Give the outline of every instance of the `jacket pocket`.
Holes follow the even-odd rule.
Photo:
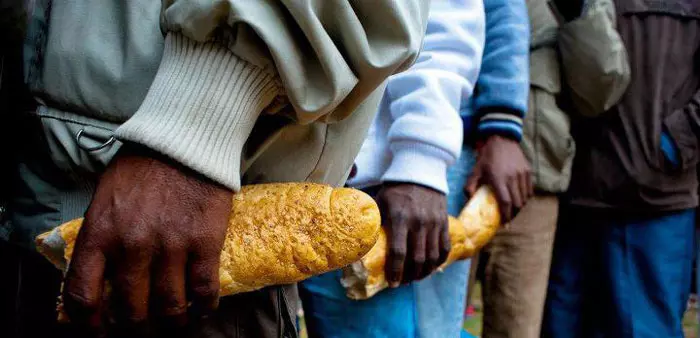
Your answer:
[[[547,47],[539,49],[531,53],[531,83],[528,110],[524,122],[524,129],[522,146],[525,154],[531,164],[536,187],[541,190],[549,192],[561,192],[567,189],[570,178],[575,148],[574,141],[570,134],[570,117],[557,106],[556,97],[560,90],[560,74],[556,51],[552,48]]]
[[[662,131],[660,138],[660,149],[664,156],[667,162],[675,169],[679,168],[680,162],[680,158],[678,149],[671,137],[666,131]]]
[[[523,149],[531,164],[535,178],[536,188],[549,192],[562,192],[567,189],[570,179],[575,149],[574,141],[570,134],[570,124],[569,117],[557,106],[554,94],[541,88],[533,86],[530,91],[530,109],[528,113],[530,117],[524,128],[524,136]]]
[[[42,127],[53,162],[61,169],[67,172],[75,172],[81,174],[101,174],[121,146],[121,142],[117,141],[112,132],[117,128],[117,124],[101,121],[70,113],[64,112],[42,106],[37,109],[37,114],[40,118]]]
[[[698,138],[690,122],[681,108],[675,111],[668,116],[664,118],[663,125],[663,130],[667,132],[670,137],[673,144],[678,151],[679,159],[679,164],[676,168],[680,167],[681,171],[685,171],[695,167],[698,162],[700,149]]]

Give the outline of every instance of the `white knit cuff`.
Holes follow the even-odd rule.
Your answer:
[[[403,182],[419,184],[432,188],[443,193],[447,194],[449,190],[447,182],[447,167],[453,160],[449,153],[439,148],[421,143],[410,142],[392,143],[392,149],[393,157],[389,167],[381,178],[381,182]]]
[[[261,111],[272,102],[280,90],[275,76],[239,58],[223,46],[215,43],[198,43],[178,33],[169,33],[165,41],[163,57],[154,81],[138,111],[116,131],[116,136],[120,139],[141,144],[166,155],[190,168],[235,191],[240,188],[240,160],[242,149]]]

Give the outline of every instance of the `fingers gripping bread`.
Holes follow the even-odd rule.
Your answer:
[[[487,186],[480,187],[457,218],[449,217],[449,231],[451,243],[451,248],[448,257],[438,270],[442,269],[453,262],[471,257],[492,239],[501,223],[498,206],[495,196]],[[387,252],[387,238],[385,232],[381,230],[375,246],[360,260],[344,268],[341,283],[346,288],[346,294],[349,298],[359,300],[370,298],[380,291],[388,287],[384,272],[385,257]]]
[[[308,183],[281,183],[244,186],[234,197],[229,225],[220,259],[220,296],[252,291],[271,285],[294,283],[314,275],[333,270],[354,262],[367,253],[376,242],[380,226],[380,215],[376,204],[371,197],[358,190],[346,188],[334,188],[328,186]],[[65,271],[70,261],[82,218],[65,223],[50,232],[40,235],[37,239],[38,250],[60,269]]]

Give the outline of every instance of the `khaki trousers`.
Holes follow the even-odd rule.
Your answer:
[[[557,197],[552,195],[540,195],[532,198],[513,220],[513,221],[498,232],[493,240],[483,251],[486,261],[482,290],[484,307],[483,337],[488,338],[502,337],[515,338],[535,338],[540,336],[540,330],[546,294],[559,205]]]

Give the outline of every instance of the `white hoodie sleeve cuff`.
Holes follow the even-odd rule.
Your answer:
[[[447,167],[454,161],[454,157],[447,152],[439,148],[424,143],[412,142],[400,142],[391,144],[393,157],[390,165],[382,177],[381,182],[402,182],[418,184],[432,188],[445,194],[448,194],[447,175]]]

